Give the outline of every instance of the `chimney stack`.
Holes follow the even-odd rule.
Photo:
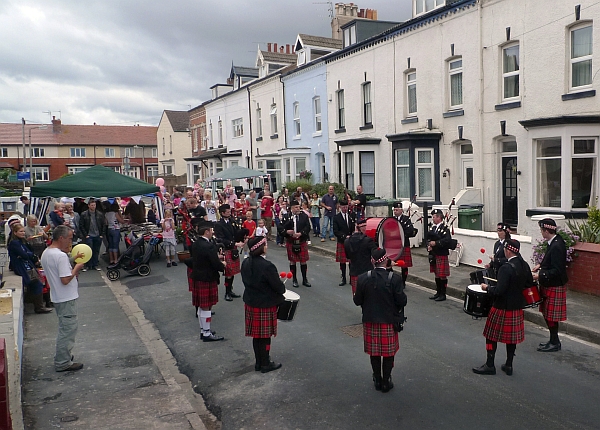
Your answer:
[[[53,133],[60,133],[61,131],[61,121],[60,119],[56,120],[54,115],[52,121],[53,129]]]
[[[268,48],[268,52],[271,52],[272,46],[272,44],[271,43],[267,43]]]
[[[288,44],[286,44],[286,54],[290,54],[291,53],[290,50],[290,45]]]
[[[274,43],[273,46],[273,52],[277,53],[278,51],[278,47],[277,43]]]

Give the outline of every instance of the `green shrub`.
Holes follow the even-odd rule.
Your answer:
[[[296,190],[299,186],[306,192],[310,193],[314,186],[310,181],[306,180],[294,180],[296,181],[291,181],[282,186],[288,188],[290,195],[293,195],[296,191]]]
[[[318,196],[321,197],[328,193],[329,186],[334,185],[334,193],[340,200],[345,199],[345,192],[346,188],[344,184],[338,183],[320,183],[314,185],[312,189],[313,192],[317,192]],[[347,190],[350,195],[352,199],[355,197],[355,192],[351,190]]]
[[[600,243],[600,210],[597,206],[598,199],[596,199],[596,204],[592,206],[588,205],[588,219],[579,221],[571,220],[567,220],[566,224],[571,231],[576,235],[581,242],[594,243]]]

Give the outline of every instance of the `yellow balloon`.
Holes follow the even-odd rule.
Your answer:
[[[86,244],[79,244],[72,248],[71,255],[74,259],[79,253],[83,253],[84,255],[83,257],[74,260],[76,264],[82,263],[86,263],[91,259],[92,255],[92,251],[90,247]]]

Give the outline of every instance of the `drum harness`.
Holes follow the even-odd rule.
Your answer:
[[[403,326],[407,319],[404,314],[404,306],[402,309],[396,312],[394,316],[394,321],[393,325],[396,332],[400,332],[403,330]],[[390,270],[387,277],[385,287],[391,291],[391,281],[393,277],[394,272]],[[372,270],[367,271],[367,278],[371,279]]]

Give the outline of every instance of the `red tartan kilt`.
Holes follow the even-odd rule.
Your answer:
[[[192,278],[192,269],[188,267],[187,266],[187,271],[188,287],[190,292],[192,292],[193,291],[194,281]]]
[[[266,308],[251,307],[246,304],[244,305],[245,311],[245,336],[256,338],[267,338],[277,335],[277,306]]]
[[[556,322],[567,320],[566,297],[567,290],[565,286],[557,286],[555,287],[540,287],[540,294],[543,300],[539,308],[541,312],[546,320]]]
[[[236,260],[233,260],[232,255],[232,250],[224,251],[226,265],[224,275],[226,277],[232,277],[235,275],[240,273],[240,260],[239,256]]]
[[[204,308],[208,308],[218,303],[218,285],[217,281],[208,282],[200,281],[193,281],[192,298],[192,304],[197,307]]]
[[[450,268],[449,263],[448,256],[435,256],[435,264],[430,266],[430,273],[435,273],[435,277],[440,278],[447,278],[450,274]]]
[[[350,276],[350,282],[353,296],[355,295],[357,286],[358,278],[358,276]]]
[[[485,338],[496,342],[508,344],[517,344],[524,341],[524,314],[522,309],[516,310],[503,310],[492,307],[487,318],[483,333]]]
[[[371,356],[378,356],[389,357],[394,356],[399,349],[398,333],[394,331],[392,324],[384,323],[379,323],[363,322],[364,352]]]
[[[411,251],[410,247],[404,247],[404,250],[402,255],[402,259],[403,259],[405,264],[404,267],[412,267],[413,265]]]
[[[292,249],[293,241],[287,241],[286,246],[288,257],[289,263],[298,263],[296,262],[304,263],[309,260],[308,245],[306,242],[301,242],[300,245],[301,249],[299,253],[294,253]]]
[[[348,263],[348,260],[345,251],[344,244],[338,242],[336,246],[336,252],[335,261],[339,263]]]

